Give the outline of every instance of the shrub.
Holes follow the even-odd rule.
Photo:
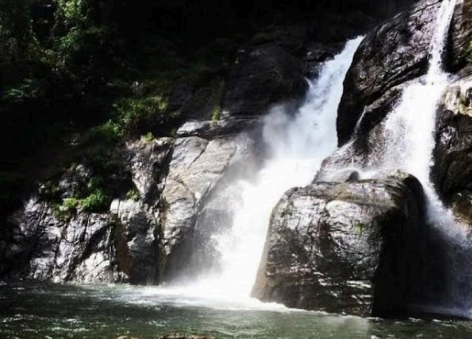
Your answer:
[[[107,201],[106,197],[104,193],[101,189],[97,189],[90,194],[90,195],[85,198],[80,200],[80,207],[86,212],[90,213],[94,212],[98,212],[103,209],[107,207],[108,206],[105,206]]]
[[[149,125],[164,123],[171,116],[166,116],[168,104],[167,98],[160,95],[153,96],[142,98],[124,98],[117,101],[113,106],[118,116],[117,119],[121,129],[128,134],[134,134],[145,128],[148,128]]]
[[[80,140],[80,146],[84,147],[93,146],[99,143],[105,144],[108,146],[116,145],[115,144],[120,141],[122,133],[121,126],[115,122],[109,120],[109,121],[101,125],[92,128],[88,130]]]
[[[145,134],[146,135],[141,136],[141,140],[145,142],[145,143],[149,143],[153,141],[155,138],[152,132],[149,132]]]
[[[467,51],[466,58],[469,63],[472,63],[472,40],[469,44],[469,47]]]
[[[136,202],[140,199],[140,195],[137,189],[134,188],[134,189],[129,190],[126,194],[126,199],[135,201]]]
[[[57,219],[61,220],[65,222],[70,220],[77,212],[77,208],[79,207],[80,203],[79,199],[73,198],[67,198],[63,199],[62,204],[57,203],[53,204],[53,213]]]
[[[78,199],[74,198],[67,198],[63,200],[63,202],[62,206],[69,210],[76,210],[80,203],[80,202]]]
[[[224,85],[224,81],[221,81],[219,84],[217,89],[213,97],[214,105],[211,115],[212,123],[216,124],[220,119],[222,110],[221,105],[222,98],[223,94]]]

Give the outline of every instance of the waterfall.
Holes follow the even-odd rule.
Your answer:
[[[444,0],[437,16],[436,27],[431,44],[429,70],[424,78],[411,84],[406,88],[399,103],[388,116],[384,124],[383,137],[385,143],[381,168],[386,169],[399,168],[416,176],[422,183],[429,201],[428,208],[428,215],[431,220],[437,223],[438,219],[442,218],[445,223],[450,224],[452,216],[450,212],[446,211],[439,200],[430,178],[430,168],[433,163],[432,153],[435,146],[435,135],[436,113],[439,100],[449,81],[448,76],[443,69],[443,54],[446,44],[447,36],[457,0]]]
[[[441,296],[437,296],[437,300],[431,302],[435,305],[415,305],[415,307],[439,313],[466,315],[471,304],[468,294],[471,286],[470,278],[472,269],[470,256],[471,246],[467,229],[456,220],[452,212],[445,207],[440,200],[430,177],[431,167],[433,163],[433,152],[435,145],[436,117],[439,101],[450,81],[449,76],[443,69],[443,56],[446,45],[449,30],[457,0],[444,0],[438,13],[435,30],[430,47],[429,69],[424,77],[407,85],[398,104],[388,115],[383,125],[381,158],[378,162],[378,150],[371,153],[368,161],[375,166],[377,171],[393,169],[400,169],[417,177],[423,185],[426,197],[427,221],[439,235],[439,239],[434,239],[433,252],[441,253],[447,272],[441,272],[445,281]],[[364,177],[372,174],[372,168],[367,167]],[[435,235],[427,235],[433,239]]]
[[[309,81],[309,89],[304,103],[294,116],[289,116],[282,106],[275,108],[265,117],[262,136],[264,145],[267,150],[268,158],[253,179],[235,183],[240,189],[242,200],[236,211],[230,231],[215,236],[218,250],[221,256],[222,272],[205,278],[187,287],[185,291],[194,295],[209,296],[222,300],[237,300],[248,299],[255,280],[267,234],[270,216],[272,210],[285,191],[294,187],[307,185],[312,181],[323,160],[337,148],[336,120],[338,106],[342,96],[344,79],[362,38],[358,38],[348,42],[343,51],[332,60],[325,63],[317,80],[313,82]]]

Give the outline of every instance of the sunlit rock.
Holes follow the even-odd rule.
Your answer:
[[[432,172],[432,177],[439,193],[448,206],[452,206],[456,214],[468,225],[472,225],[472,102],[471,98],[472,88],[471,78],[469,77],[449,86],[439,106],[437,117],[436,145],[434,153],[435,162]]]
[[[418,267],[417,256],[414,255],[424,220],[424,199],[421,185],[415,177],[399,172],[394,172],[377,179],[343,183],[325,182],[315,183],[304,188],[296,188],[288,191],[273,210],[270,227],[260,268],[252,295],[264,301],[279,302],[290,307],[359,315],[390,316],[402,314],[407,310],[410,284],[414,284],[415,271]]]

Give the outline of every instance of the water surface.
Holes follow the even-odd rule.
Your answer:
[[[0,289],[0,338],[116,338],[121,335],[129,335],[143,339],[152,338],[171,332],[198,334],[208,334],[218,338],[364,338],[472,338],[472,322],[457,320],[381,320],[294,310],[290,310],[278,305],[265,305],[255,301],[251,304],[246,301],[227,300],[222,302],[210,297],[184,296],[181,291],[160,289],[152,287],[135,287],[123,285],[67,285],[24,282],[12,284],[1,284]]]

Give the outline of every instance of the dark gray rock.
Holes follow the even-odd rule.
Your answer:
[[[446,68],[449,72],[456,73],[469,64],[467,59],[470,48],[470,43],[472,40],[472,1],[468,0],[464,0],[463,2],[459,1],[455,13],[451,27],[451,35],[453,38],[449,40],[448,53],[446,60]]]
[[[472,87],[470,82],[471,78],[467,78],[462,88],[457,85],[451,85],[446,92],[440,105],[437,115],[437,125],[436,146],[434,152],[434,166],[432,170],[432,177],[438,191],[446,204],[452,206],[457,215],[461,217],[465,223],[472,225],[472,115],[472,101],[468,98],[467,94]]]
[[[418,237],[424,221],[423,194],[421,185],[415,177],[399,172],[384,174],[382,178],[350,183],[316,183],[304,188],[296,188],[287,192],[275,208],[272,214],[269,231],[259,272],[252,295],[264,301],[280,302],[290,307],[359,315],[392,316],[403,314],[407,308],[410,284],[414,282],[412,277],[418,267],[412,252],[418,244]]]
[[[170,156],[174,140],[170,138],[162,138],[149,141],[140,141],[127,144],[128,161],[133,183],[138,192],[140,197],[146,202],[152,205],[157,199],[162,188],[161,182],[167,173],[167,167],[170,161]]]
[[[236,63],[230,75],[226,93],[223,104],[224,116],[254,118],[266,112],[271,105],[288,101],[299,101],[303,98],[307,89],[307,83],[304,77],[304,67],[302,61],[293,56],[282,48],[272,43],[268,43],[261,46],[249,47],[238,52]]]
[[[115,200],[112,204],[110,211],[113,218],[113,243],[115,259],[118,270],[126,275],[130,283],[135,284],[152,284],[156,282],[158,277],[158,265],[156,264],[158,259],[158,247],[159,227],[152,208],[140,201],[124,200],[126,201]]]
[[[84,282],[113,282],[120,281],[123,277],[114,269],[113,260],[109,249],[113,248],[110,225],[107,215],[91,214],[81,214],[69,221],[64,221],[55,217],[51,207],[47,204],[32,198],[25,204],[24,208],[10,217],[9,221],[13,235],[1,250],[6,261],[11,264],[6,273],[10,275],[42,280],[53,280],[57,282],[74,280]]]
[[[190,137],[199,137],[205,139],[211,139],[222,136],[235,135],[244,131],[250,131],[255,129],[260,126],[261,122],[257,120],[239,119],[230,117],[229,119],[224,119],[216,121],[198,121],[192,120],[185,123],[177,130],[177,137],[181,138]]]
[[[391,89],[407,81],[422,75],[427,71],[429,48],[435,26],[436,14],[440,5],[440,0],[421,1],[417,7],[401,14],[383,24],[367,35],[358,50],[344,82],[344,92],[338,112],[337,127],[338,131],[339,145],[343,145],[348,142],[363,111],[370,111],[369,106],[372,105]],[[371,114],[377,118],[380,114],[380,120],[387,114],[396,97],[390,94],[384,105],[375,108]]]

